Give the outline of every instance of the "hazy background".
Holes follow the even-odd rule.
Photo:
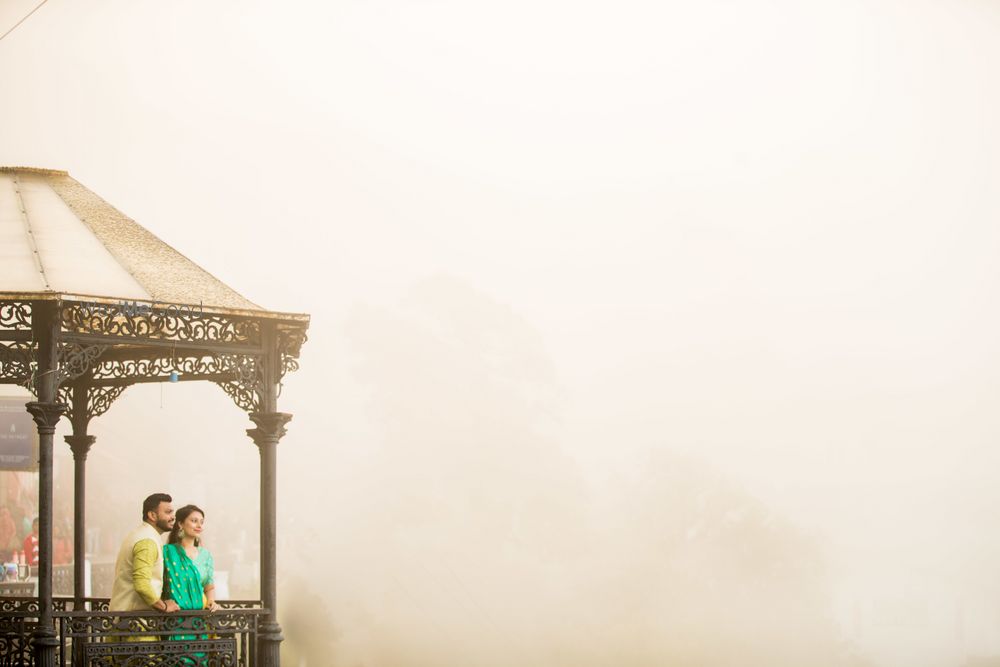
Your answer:
[[[956,666],[1000,653],[1000,516],[998,251],[1000,247],[1000,5],[985,0],[620,2],[388,0],[288,3],[241,1],[51,0],[0,45],[0,164],[61,168],[252,300],[270,309],[313,314],[301,371],[287,378],[279,406],[296,415],[280,447],[280,596],[287,664],[347,667],[459,665],[803,665]],[[217,387],[132,387],[92,428],[99,438],[90,457],[90,518],[115,540],[134,523],[143,495],[162,488],[207,508],[207,527],[250,550],[257,539],[256,451],[242,431],[251,424]],[[24,16],[35,0],[0,0],[0,30]]]

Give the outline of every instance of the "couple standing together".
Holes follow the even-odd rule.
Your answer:
[[[122,544],[117,558],[110,607],[110,611],[136,611],[153,609],[164,612],[193,609],[217,611],[220,607],[215,601],[214,562],[211,553],[200,545],[205,516],[203,510],[193,505],[187,505],[174,512],[171,495],[156,492],[144,500],[142,508],[143,523],[128,534]],[[161,535],[168,532],[167,544],[163,544]]]

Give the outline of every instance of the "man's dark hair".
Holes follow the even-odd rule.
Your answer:
[[[169,494],[163,493],[154,493],[146,498],[143,503],[142,512],[142,520],[147,522],[147,512],[157,512],[160,502],[172,502],[172,498]]]

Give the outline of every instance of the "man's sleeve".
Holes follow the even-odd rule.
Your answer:
[[[152,571],[158,557],[160,546],[150,538],[139,541],[133,548],[133,566],[132,579],[134,589],[151,608],[159,598],[155,593],[151,584]]]

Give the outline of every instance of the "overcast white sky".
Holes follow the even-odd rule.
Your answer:
[[[427,276],[449,276],[507,306],[540,335],[559,384],[559,439],[597,490],[641,468],[651,450],[667,446],[712,463],[824,544],[846,579],[871,583],[909,557],[932,569],[961,561],[996,524],[1000,381],[998,294],[1000,235],[1000,5],[983,0],[613,2],[401,0],[284,3],[255,1],[51,0],[0,45],[0,163],[68,169],[72,176],[257,303],[276,310],[311,312],[314,321],[303,370],[286,388],[297,423],[319,421],[308,393],[318,390],[323,372],[346,373],[342,329],[353,305],[395,303]],[[34,6],[33,0],[0,0],[0,30]],[[866,571],[869,549],[885,558]]]

